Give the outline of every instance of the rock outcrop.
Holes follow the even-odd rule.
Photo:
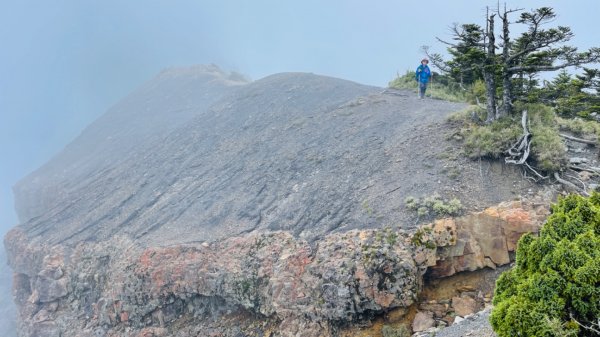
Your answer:
[[[281,322],[281,331],[302,327],[305,336],[326,335],[330,322],[348,322],[367,319],[376,313],[399,307],[408,307],[414,303],[422,285],[422,277],[411,255],[410,247],[401,242],[396,233],[371,230],[332,234],[319,241],[316,247],[295,238],[289,233],[250,234],[210,244],[198,244],[164,247],[141,248],[129,239],[122,238],[100,243],[82,243],[70,249],[60,246],[29,245],[22,231],[15,230],[7,236],[6,243],[11,253],[10,261],[17,274],[17,298],[23,320],[21,334],[27,336],[124,336],[128,329],[134,335],[146,327],[167,328],[169,334],[175,333],[171,327],[183,319],[198,319],[231,311],[248,311],[263,318]],[[74,330],[73,325],[82,316],[86,317],[85,323]],[[281,335],[297,335],[283,331]]]
[[[352,231],[330,234],[312,244],[296,238],[288,232],[254,233],[210,243],[200,243],[163,247],[142,247],[127,237],[115,237],[108,241],[81,243],[73,247],[32,244],[20,229],[13,230],[5,239],[10,262],[17,275],[15,287],[22,320],[20,329],[22,336],[177,336],[177,327],[192,321],[198,334],[206,333],[205,321],[235,313],[249,312],[254,321],[271,322],[280,336],[328,336],[338,326],[366,320],[395,308],[406,308],[414,304],[422,287],[424,272],[436,274],[479,269],[508,263],[511,259],[493,261],[493,266],[485,261],[508,253],[519,233],[529,230],[537,231],[548,208],[529,202],[510,202],[473,214],[453,219],[444,219],[423,227],[412,235],[390,229]],[[415,331],[422,331],[434,325],[434,316],[439,320],[445,319],[450,312],[460,316],[468,315],[480,307],[473,297],[453,297],[451,304],[435,309],[440,305],[420,306],[422,310],[412,326]],[[236,326],[250,336],[253,322]],[[220,332],[227,336],[235,336],[235,329],[221,328]],[[482,231],[487,231],[483,241],[477,235]],[[79,322],[82,316],[86,318],[75,328],[72,322]]]
[[[417,260],[427,260],[428,271],[429,277],[446,277],[462,271],[472,271],[486,267],[494,269],[499,266],[508,264],[511,260],[511,254],[515,252],[518,240],[524,233],[536,233],[549,213],[548,201],[553,197],[547,196],[535,202],[525,202],[521,201],[505,202],[480,212],[476,212],[463,217],[443,219],[422,227],[415,234],[415,241],[425,245],[429,244],[438,247],[435,253],[429,251],[430,256],[418,256]]]

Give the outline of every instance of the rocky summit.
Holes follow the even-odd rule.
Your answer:
[[[391,310],[415,305],[423,285],[423,276],[446,277],[462,271],[496,267],[509,263],[517,239],[522,233],[537,230],[548,210],[544,202],[525,201],[534,187],[511,168],[463,159],[446,118],[466,105],[431,99],[419,100],[414,92],[384,89],[307,73],[282,73],[251,82],[213,66],[165,70],[101,116],[57,156],[15,185],[16,206],[21,223],[4,238],[9,262],[14,272],[14,293],[19,313],[19,336],[308,336],[335,336]],[[420,198],[435,194],[462,200],[467,216],[430,222],[405,207],[404,200],[409,196]],[[523,200],[484,210],[505,200]],[[438,317],[430,313],[423,313],[432,322]]]

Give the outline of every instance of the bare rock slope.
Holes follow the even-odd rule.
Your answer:
[[[415,301],[426,267],[436,265],[435,258],[422,259],[416,253],[420,248],[408,237],[398,237],[403,230],[415,229],[419,219],[403,207],[406,196],[427,196],[434,193],[461,199],[469,209],[482,208],[519,195],[530,186],[509,168],[468,161],[458,156],[458,145],[447,139],[451,133],[445,118],[465,105],[435,100],[419,100],[411,91],[390,91],[333,78],[301,73],[284,73],[249,82],[211,66],[165,71],[118,104],[90,126],[58,156],[20,182],[14,189],[21,224],[6,237],[5,243],[15,276],[15,293],[21,319],[19,327],[22,336],[113,336],[191,335],[184,332],[194,320],[212,315],[231,327],[256,314],[269,319],[280,333],[289,336],[334,334],[338,326],[366,319],[393,307],[407,307]],[[270,326],[247,324],[244,331],[266,336]],[[450,261],[437,266],[440,272],[471,268]],[[230,327],[226,335],[245,336]],[[200,333],[209,336],[210,325]]]
[[[464,105],[435,100],[419,101],[412,93],[380,94],[381,89],[332,78],[300,73],[277,74],[249,84],[228,83],[224,74],[214,75],[204,69],[165,72],[117,105],[89,127],[57,157],[23,180],[14,188],[22,229],[32,238],[39,237],[54,243],[74,243],[87,240],[103,240],[117,234],[129,235],[139,241],[159,245],[192,241],[209,241],[255,230],[286,230],[310,239],[334,230],[402,223],[406,218],[401,205],[407,195],[419,196],[445,190],[460,195],[460,187],[472,183],[480,169],[469,174],[467,166],[455,168],[465,173],[463,183],[445,174],[441,155],[455,150],[445,148],[444,120],[451,112],[462,109]],[[512,197],[508,192],[495,190],[491,180],[476,199],[491,203]]]

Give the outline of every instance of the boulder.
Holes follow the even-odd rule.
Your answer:
[[[418,311],[412,323],[412,330],[415,332],[419,332],[427,330],[435,326],[435,321],[433,318],[433,314],[432,312],[422,311]]]
[[[452,297],[452,307],[456,315],[463,317],[470,315],[479,311],[481,308],[477,301],[472,298],[464,296],[459,297]]]
[[[431,242],[435,242],[437,247],[435,251],[435,263],[431,263],[432,257],[422,254],[421,260],[427,260],[428,272],[432,277],[446,277],[462,271],[472,271],[487,267],[492,269],[510,263],[510,253],[515,251],[518,240],[524,233],[537,232],[549,213],[548,207],[537,203],[525,201],[507,202],[488,208],[481,212],[477,212],[453,219],[439,220],[431,224],[420,227],[423,228],[433,228]]]

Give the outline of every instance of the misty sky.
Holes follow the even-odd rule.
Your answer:
[[[0,0],[0,233],[18,223],[14,214],[11,186],[59,151],[86,126],[121,98],[165,67],[214,63],[226,70],[236,70],[255,80],[276,72],[302,71],[338,77],[372,85],[384,86],[397,74],[416,67],[421,57],[420,46],[431,45],[434,51],[443,51],[444,47],[435,41],[435,36],[449,38],[448,26],[454,23],[482,23],[486,5],[493,5],[495,1],[452,0],[419,1],[295,0],[211,1],[57,0],[50,1]],[[529,0],[508,2],[508,6],[530,9],[543,5],[554,7],[559,15],[556,24],[571,26],[576,35],[573,44],[581,48],[600,45],[597,35],[600,1]]]

